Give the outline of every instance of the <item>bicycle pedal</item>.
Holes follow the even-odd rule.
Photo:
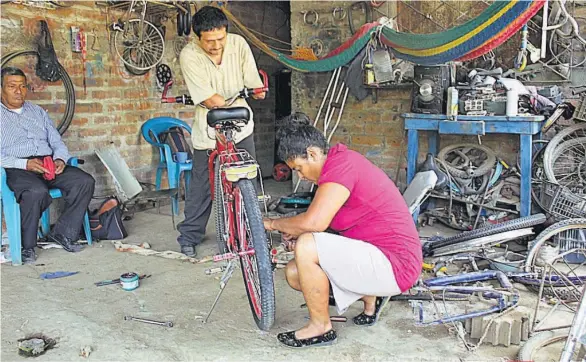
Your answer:
[[[257,195],[258,201],[259,202],[266,202],[264,201],[269,202],[271,200],[271,196],[269,195],[259,195],[258,197]]]

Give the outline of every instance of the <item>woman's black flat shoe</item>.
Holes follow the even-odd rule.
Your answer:
[[[375,311],[374,315],[368,315],[363,312],[357,316],[353,318],[354,324],[362,326],[371,326],[375,325],[379,318],[382,310],[387,303],[391,297],[377,297],[375,304]]]
[[[304,348],[312,347],[325,346],[333,344],[337,339],[337,334],[334,330],[330,330],[322,335],[305,339],[298,339],[294,336],[296,331],[292,331],[278,334],[277,339],[283,344],[288,347],[297,349]]]

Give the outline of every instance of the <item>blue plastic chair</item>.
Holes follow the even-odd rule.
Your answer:
[[[167,170],[169,188],[179,188],[181,174],[184,172],[186,193],[189,187],[191,177],[192,163],[178,163],[173,160],[171,148],[168,144],[161,143],[158,137],[159,134],[173,127],[180,127],[191,133],[191,127],[185,122],[175,118],[169,117],[158,117],[147,120],[142,126],[141,131],[142,135],[145,140],[152,145],[159,148],[160,161],[157,167],[156,180],[156,190],[160,190],[163,170]],[[179,214],[179,202],[178,198],[173,198],[173,213]]]
[[[6,174],[4,168],[0,168],[0,191],[2,206],[0,209],[0,220],[1,218],[3,209],[8,231],[9,246],[12,260],[12,265],[22,265],[21,248],[22,250],[21,237],[20,206],[16,200],[15,196],[6,183]],[[50,232],[50,210],[48,207],[43,213],[40,220],[41,228],[40,237],[45,237]],[[86,211],[84,218],[83,226],[88,244],[91,245],[92,241],[89,216]],[[62,192],[58,189],[54,188],[49,190],[50,196],[54,199],[62,197]],[[78,158],[71,158],[68,162],[69,166],[78,167]]]

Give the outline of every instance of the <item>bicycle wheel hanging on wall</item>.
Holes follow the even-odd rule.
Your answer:
[[[75,93],[74,86],[65,68],[60,63],[57,70],[60,74],[60,79],[56,82],[50,83],[40,80],[35,73],[35,67],[39,56],[37,51],[32,50],[30,51],[20,51],[11,53],[2,57],[1,62],[1,67],[3,68],[16,58],[19,57],[23,57],[22,61],[12,63],[12,65],[17,66],[27,73],[27,80],[30,88],[32,83],[37,82],[44,84],[55,84],[61,82],[65,90],[66,100],[65,109],[63,115],[59,121],[54,120],[57,131],[62,135],[66,132],[70,125],[75,111]]]
[[[141,76],[146,74],[148,73],[150,69],[145,70],[141,70],[128,65],[125,61],[124,64],[123,62],[124,67],[129,74],[137,76]],[[124,59],[130,62],[134,58],[135,60],[136,56],[136,50],[134,49],[127,48],[126,50],[125,48],[123,55],[123,59]]]
[[[145,20],[137,19],[130,19],[124,26],[125,30],[115,32],[115,36],[114,43],[117,54],[126,65],[137,70],[147,70],[156,66],[163,58],[165,48],[164,37],[157,27],[153,24]],[[130,56],[124,56],[125,51],[130,49]]]

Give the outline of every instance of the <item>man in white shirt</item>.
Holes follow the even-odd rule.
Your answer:
[[[209,182],[208,159],[209,151],[215,148],[215,130],[207,125],[206,117],[209,109],[226,107],[226,100],[245,88],[258,88],[263,86],[251,49],[242,36],[228,33],[228,21],[226,15],[217,7],[205,6],[195,14],[193,20],[194,31],[197,37],[182,50],[180,60],[182,72],[192,99],[196,105],[195,118],[192,129],[192,143],[194,148],[192,176],[185,207],[185,220],[177,226],[180,234],[177,240],[181,247],[181,252],[188,256],[196,256],[195,246],[203,241],[207,224],[211,213],[211,190]],[[252,120],[233,136],[238,148],[246,149],[255,159],[255,151],[253,133],[254,124]],[[239,99],[232,105],[250,108],[245,99]],[[265,93],[252,96],[256,99],[264,99]]]

